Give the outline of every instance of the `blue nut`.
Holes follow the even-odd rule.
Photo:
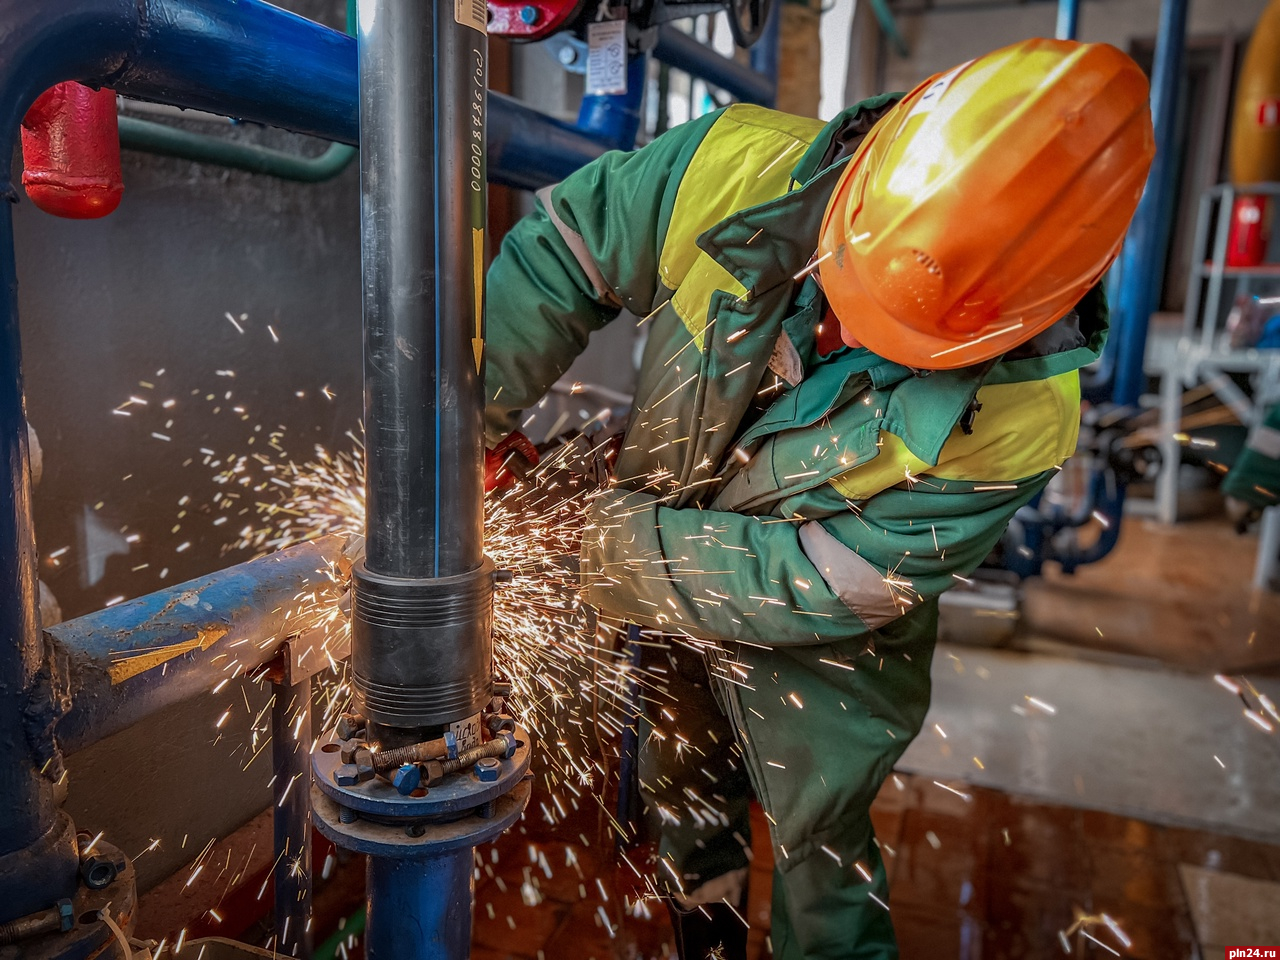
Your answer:
[[[456,734],[452,730],[444,732],[443,737],[446,747],[448,759],[456,759],[458,755],[458,746]]]
[[[69,899],[61,899],[54,905],[58,912],[61,932],[68,932],[74,927],[75,923],[74,907],[73,902]]]
[[[505,742],[507,749],[503,756],[504,759],[511,759],[515,755],[518,744],[516,737],[513,733],[507,732],[501,732],[494,738]]]
[[[405,764],[398,768],[393,776],[392,783],[399,794],[407,796],[420,787],[422,776],[421,768],[416,764]]]
[[[499,779],[501,771],[501,766],[499,761],[494,758],[482,758],[475,763],[474,770],[475,774],[478,780],[482,782],[494,782]]]
[[[537,23],[540,18],[540,11],[536,6],[530,5],[524,5],[519,12],[520,19],[524,24],[532,26]]]

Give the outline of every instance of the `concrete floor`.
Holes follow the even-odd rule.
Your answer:
[[[1111,812],[1164,824],[1179,824],[1280,843],[1280,757],[1276,733],[1267,733],[1245,717],[1242,701],[1208,676],[1133,665],[1108,664],[1059,656],[941,646],[935,659],[933,705],[922,733],[904,755],[898,769],[937,779],[963,781],[1059,804]],[[1259,676],[1252,681],[1260,692],[1280,701],[1280,679]]]

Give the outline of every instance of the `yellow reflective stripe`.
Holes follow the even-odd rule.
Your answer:
[[[977,415],[974,434],[965,435],[957,425],[945,444],[935,467],[913,455],[898,436],[881,431],[878,456],[829,481],[841,495],[852,501],[866,500],[885,489],[927,473],[929,480],[959,480],[975,482],[1010,482],[1034,476],[1062,464],[1075,450],[1079,428],[1080,389],[1078,371],[1071,371],[1048,379],[983,386],[976,395],[983,408]]]
[[[878,493],[930,470],[930,466],[910,452],[900,438],[886,431],[881,431],[878,446],[880,451],[874,458],[830,480],[830,484],[845,498],[852,501],[866,500]]]
[[[943,447],[938,466],[928,472],[939,479],[1004,482],[1030,477],[1061,465],[1075,450],[1079,430],[1080,392],[1078,372],[1073,370],[1047,379],[985,386],[978,391],[977,400],[983,407],[976,417],[974,434],[966,435],[957,427]]]
[[[670,289],[680,289],[698,259],[705,256],[695,242],[703,232],[736,212],[784,195],[790,186],[790,174],[796,162],[824,127],[821,121],[787,115],[752,105],[737,104],[727,109],[708,132],[681,179],[659,258],[660,279]],[[708,289],[729,289],[726,284]],[[702,314],[706,308],[706,299],[702,300]],[[686,297],[692,311],[694,302]]]
[[[710,300],[716,291],[724,290],[735,296],[745,296],[746,288],[710,256],[703,254],[685,276],[672,298],[672,306],[695,341],[699,352],[704,348],[703,335],[706,325]]]

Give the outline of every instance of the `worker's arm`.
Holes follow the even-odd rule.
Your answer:
[[[795,500],[809,520],[787,520],[664,507],[652,496],[615,489],[596,503],[583,547],[584,582],[589,600],[606,612],[650,624],[659,622],[702,639],[739,639],[771,645],[824,642],[866,633],[936,596],[977,567],[995,545],[1015,512],[1043,489],[1075,447],[1079,420],[1079,378],[1074,371],[1047,379],[985,386],[977,395],[983,407],[972,435],[956,426],[934,465],[920,460],[892,433],[882,432],[878,455]]]
[[[587,599],[606,613],[703,639],[740,640],[773,646],[829,642],[869,632],[938,595],[977,567],[995,545],[1013,514],[1045,486],[1053,470],[1015,483],[988,484],[923,480],[886,489],[865,502],[823,519],[784,521],[725,512],[666,508],[650,495],[613,490],[595,505],[583,547],[583,575]]]
[[[659,292],[658,260],[679,181],[694,151],[719,114],[715,113],[672,129],[641,149],[631,152],[610,152],[576,172],[549,191],[539,191],[534,212],[519,222],[507,236],[487,276],[486,433],[491,445],[518,427],[519,413],[539,400],[585,347],[590,334],[615,318],[623,307],[640,316],[649,313]]]

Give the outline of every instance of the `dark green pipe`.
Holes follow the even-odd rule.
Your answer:
[[[335,177],[358,155],[358,148],[333,142],[323,153],[310,157],[235,141],[227,138],[196,133],[164,124],[121,115],[118,119],[121,147],[150,153],[217,165],[304,183],[318,183]],[[355,18],[355,0],[347,0],[347,32],[351,34]]]
[[[361,906],[355,913],[348,917],[343,928],[337,931],[315,950],[313,954],[313,960],[335,960],[339,946],[352,936],[358,937],[363,934],[366,922],[366,914],[365,907]]]
[[[118,120],[121,148],[130,149],[233,168],[299,182],[315,183],[330,179],[342,171],[358,153],[357,147],[334,143],[317,156],[309,157],[236,141],[223,137],[203,135],[164,124],[121,115]]]

